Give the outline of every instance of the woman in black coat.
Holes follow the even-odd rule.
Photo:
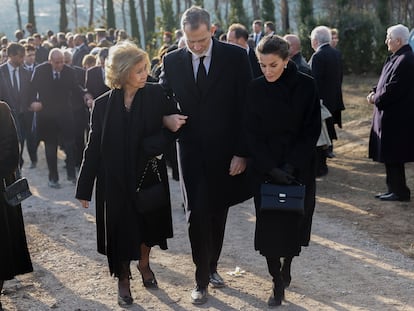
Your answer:
[[[96,208],[98,252],[107,255],[111,275],[118,277],[118,304],[123,305],[132,304],[129,280],[131,275],[129,266],[131,260],[139,260],[138,269],[142,275],[143,285],[148,288],[157,288],[157,282],[149,264],[149,254],[152,246],[159,245],[161,249],[167,249],[167,238],[173,237],[167,173],[164,160],[160,156],[174,137],[173,133],[162,127],[163,117],[168,106],[162,88],[157,84],[146,83],[149,70],[149,62],[148,55],[132,43],[124,41],[111,48],[106,63],[106,83],[112,89],[96,99],[92,115],[89,141],[85,151],[77,186],[76,197],[86,209],[91,199],[94,183],[96,178]],[[140,212],[136,203],[136,192],[149,160],[157,163],[159,173],[167,194],[167,204],[160,209],[149,213]],[[147,168],[142,188],[159,181],[151,165]]]
[[[248,89],[248,123],[247,121],[249,147],[253,160],[256,216],[255,249],[266,257],[269,271],[273,278],[273,292],[267,303],[272,306],[280,305],[284,295],[284,288],[289,286],[291,278],[290,269],[292,258],[299,255],[302,246],[307,246],[310,239],[311,224],[315,203],[315,159],[316,143],[320,134],[321,124],[320,106],[314,80],[309,76],[299,72],[295,64],[288,59],[289,43],[277,35],[263,38],[255,49],[264,75],[252,81]],[[261,211],[260,184],[266,181],[277,184],[291,184],[294,179],[306,186],[305,201],[305,216],[291,212]]]
[[[5,102],[0,101],[0,292],[2,291],[4,280],[8,280],[12,279],[17,275],[32,272],[33,270],[31,261],[27,246],[21,206],[12,206],[8,205],[4,198],[3,194],[5,185],[9,185],[15,181],[15,173],[18,166],[19,158],[19,147],[16,129],[9,107]]]

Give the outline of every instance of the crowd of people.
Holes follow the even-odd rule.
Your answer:
[[[310,241],[312,221],[315,206],[316,178],[328,174],[327,158],[335,157],[331,141],[337,139],[335,125],[342,127],[341,111],[345,109],[342,97],[342,55],[336,48],[339,31],[323,26],[316,26],[310,35],[314,53],[308,63],[301,53],[301,43],[297,34],[276,35],[274,23],[254,20],[251,34],[243,24],[231,24],[225,34],[219,24],[211,24],[209,13],[204,9],[194,6],[183,12],[180,29],[173,34],[166,31],[157,59],[150,61],[148,54],[128,40],[126,32],[97,28],[94,34],[48,32],[46,38],[35,32],[25,38],[20,31],[16,32],[16,42],[0,39],[7,56],[0,68],[0,155],[1,191],[16,178],[16,173],[24,164],[22,153],[26,142],[31,169],[37,169],[39,142],[43,140],[49,174],[48,185],[53,189],[60,188],[57,155],[58,148],[64,150],[67,179],[76,185],[76,197],[84,208],[88,208],[96,185],[95,198],[98,252],[107,256],[110,274],[118,279],[118,302],[122,307],[133,303],[130,287],[130,261],[136,259],[144,288],[157,289],[159,283],[150,267],[149,256],[152,246],[168,249],[167,240],[173,236],[167,169],[167,164],[172,167],[172,178],[180,181],[195,272],[195,286],[190,295],[193,304],[204,304],[208,298],[208,287],[218,288],[226,286],[218,268],[229,207],[253,197],[256,211],[255,249],[265,257],[273,285],[268,306],[281,306],[285,289],[291,284],[291,262]],[[382,201],[409,201],[410,193],[405,180],[404,163],[414,161],[414,146],[408,142],[410,120],[414,115],[409,83],[414,72],[414,55],[408,44],[408,30],[403,24],[388,28],[386,43],[391,54],[385,65],[378,84],[367,97],[368,102],[376,106],[370,141],[370,157],[386,164],[388,192],[377,196]],[[0,196],[0,284],[16,275],[32,271],[20,207],[12,211]],[[262,210],[260,187],[263,183],[291,185],[295,182],[305,185],[304,214]],[[144,200],[142,195],[163,189]],[[160,195],[167,199],[155,207]]]

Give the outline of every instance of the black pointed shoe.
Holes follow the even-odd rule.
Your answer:
[[[410,198],[408,197],[401,197],[395,194],[395,193],[392,193],[378,197],[382,201],[397,201],[406,202],[410,201]]]
[[[211,286],[211,287],[216,288],[220,288],[225,287],[225,284],[223,278],[215,271],[209,275],[209,282]]]

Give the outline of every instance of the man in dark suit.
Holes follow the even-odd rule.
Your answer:
[[[325,120],[328,131],[331,141],[337,137],[334,125],[337,124],[341,129],[342,125],[341,116],[341,111],[345,109],[342,97],[342,83],[343,75],[341,55],[339,51],[331,47],[331,29],[325,26],[318,26],[311,31],[311,44],[315,52],[311,57],[309,64],[312,71],[312,75],[316,81],[320,97],[332,116],[332,117]],[[328,174],[328,168],[326,163],[327,151],[318,149],[318,170],[317,175],[322,176]]]
[[[8,61],[0,66],[0,100],[7,102],[10,107],[15,120],[20,144],[20,166],[24,165],[22,156],[24,145],[29,128],[26,127],[26,114],[29,113],[28,109],[30,101],[29,92],[31,73],[24,68],[23,65],[25,54],[25,48],[19,43],[12,42],[7,46]]]
[[[72,62],[74,66],[82,67],[82,62],[85,55],[89,54],[89,49],[87,45],[86,44],[86,38],[84,35],[80,34],[75,34],[74,39],[73,38],[75,47],[72,58]]]
[[[252,24],[252,32],[249,36],[248,40],[249,46],[253,49],[254,49],[260,40],[264,37],[264,33],[262,29],[263,26],[263,22],[260,20],[254,20]]]
[[[407,186],[405,174],[405,163],[414,161],[414,146],[413,142],[414,124],[414,94],[412,90],[412,84],[414,80],[414,54],[408,42],[410,32],[406,26],[399,24],[387,28],[386,43],[388,47],[388,51],[392,53],[387,59],[383,67],[381,75],[377,84],[367,97],[367,101],[375,106],[369,144],[369,157],[376,161],[384,163],[386,171],[386,182],[388,190],[383,194],[376,195],[381,201],[410,201],[410,190]]]
[[[306,61],[301,52],[301,44],[300,40],[298,36],[294,34],[288,34],[283,37],[286,41],[290,42],[289,43],[289,57],[296,65],[299,71],[307,74],[312,76],[312,72],[310,67],[308,63]]]
[[[250,48],[248,44],[248,37],[249,35],[247,30],[242,24],[236,23],[229,26],[227,34],[227,42],[233,44],[237,45],[245,49],[247,53],[254,78],[256,78],[263,75],[255,53],[254,49]]]
[[[246,150],[243,126],[245,107],[245,93],[252,76],[247,54],[240,47],[220,42],[213,38],[209,13],[202,8],[193,6],[185,11],[180,22],[186,39],[186,47],[167,54],[164,58],[160,81],[169,96],[175,95],[175,99],[183,115],[188,116],[187,122],[180,132],[178,143],[181,180],[189,223],[189,234],[192,250],[193,261],[196,266],[196,286],[191,294],[193,304],[204,304],[207,299],[207,286],[220,287],[224,286],[224,281],[217,272],[217,265],[222,246],[228,207],[234,202],[234,198],[229,196],[234,182],[246,168]]]
[[[105,48],[101,48],[98,54],[99,63],[98,65],[88,69],[86,72],[85,82],[85,86],[87,93],[93,100],[104,93],[109,90],[108,86],[105,83],[105,62],[108,55],[109,48],[103,47]]]
[[[37,127],[39,139],[43,140],[45,144],[45,150],[49,173],[49,186],[52,188],[60,188],[58,171],[57,166],[57,152],[58,142],[62,142],[66,156],[66,161],[67,179],[74,184],[76,179],[75,174],[74,151],[74,125],[71,102],[73,94],[79,91],[79,87],[74,70],[68,66],[64,64],[64,56],[62,50],[55,48],[50,51],[49,57],[49,61],[37,66],[32,76],[31,93],[32,102],[31,106],[32,110],[37,112]]]
[[[34,40],[34,44],[36,49],[36,53],[35,60],[37,64],[40,64],[48,60],[48,50],[44,47],[42,45],[42,39],[40,34],[39,33],[35,33],[33,36]]]

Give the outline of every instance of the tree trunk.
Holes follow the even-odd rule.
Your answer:
[[[114,9],[114,5],[113,0],[107,0],[107,9],[106,14],[107,12],[106,19],[106,24],[107,28],[116,28],[115,16]]]
[[[282,29],[282,33],[285,34],[290,32],[289,17],[289,12],[288,1],[286,0],[281,0],[281,15]]]
[[[64,32],[68,31],[67,30],[68,24],[68,20],[66,6],[66,0],[60,0],[60,18],[59,27],[59,31]]]
[[[138,22],[137,18],[137,14],[134,0],[129,0],[130,21],[131,27],[131,35],[138,45],[140,45],[140,35]]]
[[[181,0],[176,0],[176,20],[178,21],[180,20],[181,12]],[[215,2],[217,1],[219,0],[215,0]]]
[[[89,5],[89,14],[88,27],[92,27],[94,18],[94,0],[90,0]]]
[[[254,20],[259,19],[260,19],[260,2],[257,0],[252,0],[251,3],[252,3],[253,17]]]
[[[123,24],[123,28],[126,32],[127,26],[126,16],[125,9],[125,0],[122,0],[121,5],[122,18]]]
[[[79,29],[78,28],[78,17],[77,4],[77,0],[73,0],[73,14],[75,30]]]
[[[144,0],[139,0],[140,9],[141,17],[141,21],[143,29],[143,34],[144,38],[147,38],[147,30],[146,13]]]
[[[22,22],[21,18],[20,5],[19,0],[15,0],[15,3],[17,14],[18,29],[23,30]]]
[[[37,32],[36,21],[35,22],[34,7],[34,0],[29,0],[28,3],[28,22],[32,24],[33,28],[33,32]]]

